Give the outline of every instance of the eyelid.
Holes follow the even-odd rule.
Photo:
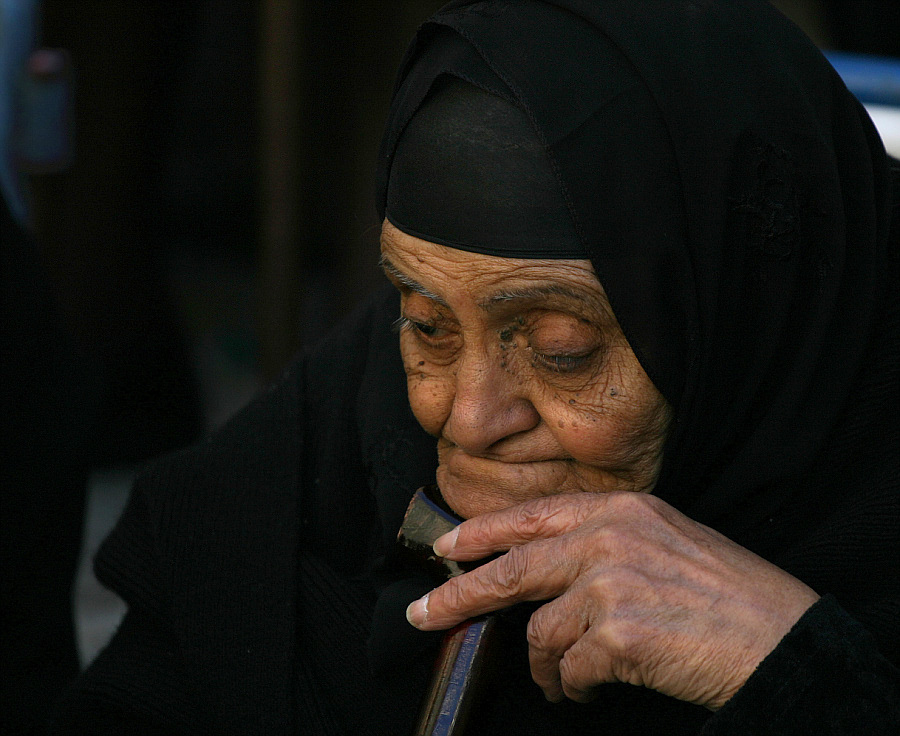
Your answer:
[[[537,351],[532,351],[536,361],[543,368],[555,373],[562,373],[575,372],[585,367],[596,354],[597,350],[591,350],[590,352],[578,355],[571,355],[561,354],[557,355],[541,353]]]
[[[392,325],[392,330],[397,333],[407,330],[413,332],[422,340],[429,343],[433,340],[436,341],[443,339],[447,335],[437,335],[438,332],[446,332],[444,329],[430,323],[411,319],[401,315]],[[433,331],[430,334],[427,330]]]

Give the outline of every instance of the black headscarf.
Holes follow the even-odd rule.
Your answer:
[[[545,258],[587,258],[587,253],[576,233],[552,161],[525,113],[509,100],[452,76],[440,77],[401,134],[393,153],[388,184],[385,218],[406,233],[455,248],[504,257]]]
[[[552,165],[568,215],[640,363],[676,411],[656,494],[803,579],[820,593],[833,592],[876,636],[887,655],[898,658],[900,603],[898,576],[900,470],[898,422],[898,241],[890,230],[891,188],[888,158],[865,111],[805,35],[762,0],[627,0],[452,2],[421,28],[403,63],[379,159],[378,207],[385,217],[396,143],[436,82],[451,75],[507,100],[524,110]],[[496,247],[485,230],[481,249]],[[481,221],[475,212],[469,226],[475,233]]]

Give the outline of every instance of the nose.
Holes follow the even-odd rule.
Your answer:
[[[449,416],[442,432],[445,438],[470,454],[477,455],[489,452],[494,445],[514,435],[535,428],[542,418],[524,392],[514,374],[509,372],[501,359],[489,355],[485,352],[472,353],[468,352],[458,361],[455,385],[455,393]]]

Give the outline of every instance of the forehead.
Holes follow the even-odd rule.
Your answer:
[[[577,259],[533,259],[507,258],[465,251],[433,243],[407,234],[385,222],[381,237],[382,266],[388,275],[402,289],[416,292],[445,305],[464,298],[473,300],[486,309],[497,309],[524,301],[558,305],[580,305],[585,309],[609,311],[606,297],[589,261]]]

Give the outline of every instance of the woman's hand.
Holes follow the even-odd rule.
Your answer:
[[[607,494],[569,494],[542,498],[468,520],[436,542],[434,549],[451,560],[474,560],[506,549],[507,553],[469,573],[450,580],[408,608],[409,622],[425,630],[445,629],[471,617],[526,601],[549,600],[532,615],[527,631],[532,675],[549,700],[589,701],[596,685],[616,681],[644,686],[716,710],[733,695],[818,596],[802,582],[712,530],[689,519],[658,498],[645,494],[624,492]]]

